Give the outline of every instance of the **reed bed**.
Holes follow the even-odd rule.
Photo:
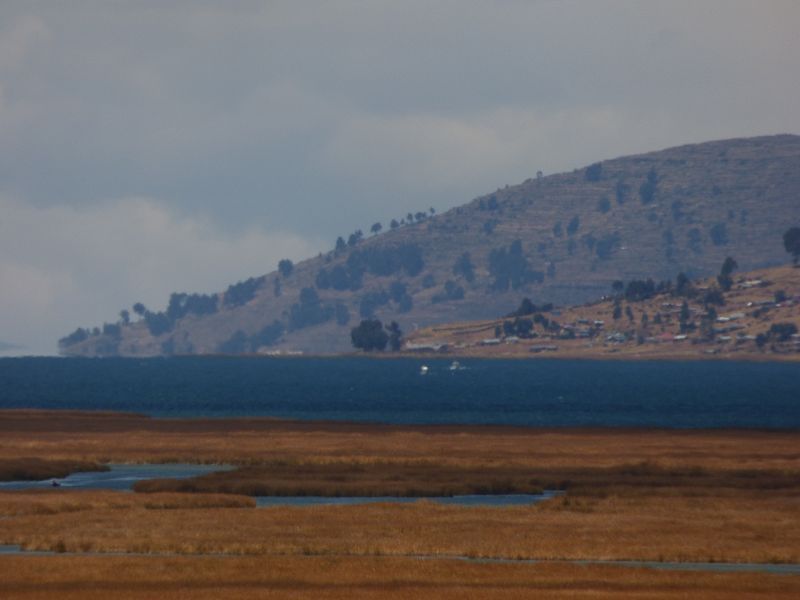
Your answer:
[[[156,479],[138,482],[134,487],[134,491],[148,493],[157,492],[226,493],[262,496],[392,496],[418,497],[475,494],[535,494],[545,490],[567,490],[573,495],[604,495],[624,487],[631,493],[652,493],[656,490],[665,490],[669,493],[716,494],[728,489],[783,490],[793,489],[800,493],[800,472],[768,470],[715,470],[699,467],[666,467],[652,461],[603,468],[506,466],[459,466],[429,462],[371,462],[292,463],[282,461],[208,474],[188,479]]]
[[[795,431],[683,431],[631,429],[550,429],[440,426],[413,427],[297,422],[262,419],[198,420],[156,420],[134,415],[0,411],[0,459],[12,461],[33,457],[45,461],[230,463],[240,468],[180,482],[167,480],[139,484],[144,494],[56,490],[0,493],[0,541],[34,549],[88,553],[129,552],[193,555],[189,557],[0,557],[0,597],[58,598],[196,598],[293,596],[298,598],[421,597],[639,597],[666,598],[797,597],[798,577],[653,572],[640,569],[580,567],[572,565],[480,565],[440,559],[451,556],[549,560],[590,559],[719,562],[800,562],[800,438]],[[255,508],[252,498],[218,492],[251,494],[400,495],[537,491],[543,489],[567,489],[566,494],[534,506],[495,508],[446,506],[423,500],[412,504]]]
[[[424,555],[545,559],[626,559],[703,562],[800,562],[800,529],[797,525],[797,495],[737,490],[731,497],[656,496],[558,497],[537,505],[497,508],[446,506],[423,500],[410,504],[372,504],[352,506],[284,507],[246,510],[198,507],[161,510],[149,504],[151,496],[119,493],[121,504],[115,505],[114,494],[103,494],[102,501],[79,512],[35,512],[0,520],[0,543],[18,543],[29,549],[66,551],[139,552],[191,554],[383,555],[394,556]],[[186,495],[188,503],[196,496]]]
[[[591,467],[604,468],[653,461],[664,467],[749,470],[800,470],[800,438],[795,431],[600,429],[548,429],[484,426],[398,426],[280,421],[272,419],[151,419],[143,416],[41,411],[0,411],[0,458],[36,457],[53,460],[86,460],[96,462],[182,462],[266,465],[283,461],[294,464],[425,462],[462,467],[522,466],[540,468]]]
[[[430,561],[385,557],[282,557],[196,558],[65,556],[61,557],[2,557],[3,576],[0,580],[0,597],[10,600],[103,600],[149,600],[156,597],[162,600],[197,600],[285,598],[300,600],[358,600],[366,598],[401,599],[483,600],[533,598],[580,598],[603,600],[624,598],[726,600],[732,597],[747,599],[772,599],[795,598],[800,594],[800,578],[752,573],[722,573],[675,572],[613,566],[553,564],[521,565],[474,564],[457,561]]]
[[[107,510],[122,511],[133,509],[161,510],[166,509],[255,508],[255,500],[251,497],[220,494],[192,494],[158,493],[146,496],[112,491],[82,490],[67,491],[46,489],[44,490],[25,490],[0,492],[0,518],[18,517],[25,515],[52,515],[85,511]]]

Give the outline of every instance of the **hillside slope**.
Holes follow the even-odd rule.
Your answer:
[[[539,303],[578,304],[606,294],[612,281],[640,278],[671,279],[681,271],[695,278],[717,273],[726,256],[734,256],[743,271],[786,262],[781,236],[789,226],[800,224],[800,136],[781,135],[709,142],[608,160],[571,172],[533,178],[480,197],[440,215],[409,214],[398,227],[361,239],[293,266],[291,273],[272,272],[210,297],[174,296],[167,312],[145,312],[146,317],[90,330],[80,329],[59,342],[62,354],[144,356],[161,354],[279,352],[331,353],[350,350],[349,329],[365,315],[398,322],[405,332],[438,323],[490,318],[509,312],[524,295]]]

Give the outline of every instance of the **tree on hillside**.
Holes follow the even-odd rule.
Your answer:
[[[359,325],[351,330],[351,342],[354,347],[365,351],[384,350],[389,340],[389,335],[385,332],[381,321],[368,319],[361,321]]]
[[[144,304],[140,302],[137,302],[132,306],[133,312],[139,316],[144,316],[144,315],[147,311],[147,310]]]
[[[680,331],[683,333],[688,330],[691,319],[691,312],[689,308],[688,304],[685,300],[682,304],[679,315]]]
[[[727,257],[722,265],[720,273],[717,278],[717,280],[722,290],[727,291],[731,289],[733,282],[731,275],[734,270],[738,268],[737,262],[731,257]]]
[[[695,291],[691,281],[685,273],[682,272],[678,274],[676,280],[675,291],[675,295],[690,298],[695,295]]]
[[[288,277],[293,272],[294,266],[292,261],[288,259],[283,259],[279,261],[278,266],[279,271],[284,278]]]
[[[627,195],[630,189],[630,187],[623,179],[619,179],[616,184],[615,191],[615,195],[617,204],[621,205],[625,202]]]
[[[388,325],[384,327],[388,333],[388,342],[389,346],[392,351],[399,351],[402,345],[402,332],[397,322],[393,321]]]
[[[127,326],[130,322],[130,314],[128,310],[124,309],[122,310],[121,310],[119,314],[121,322]]]
[[[335,246],[335,253],[338,254],[346,250],[346,244],[344,239],[340,236],[339,236],[336,241]]]
[[[363,232],[359,229],[352,233],[348,238],[347,245],[352,247],[358,244],[363,238]]]
[[[452,270],[454,275],[462,275],[467,282],[471,282],[475,279],[474,272],[474,266],[471,261],[470,252],[464,252],[456,261]]]
[[[616,321],[620,319],[622,315],[622,311],[621,306],[619,300],[619,298],[617,298],[614,304],[614,307],[612,315],[613,319]]]
[[[783,241],[786,252],[793,256],[793,263],[797,266],[800,259],[800,227],[792,227],[785,232],[783,236]]]
[[[400,223],[396,220],[398,219],[392,219],[390,223],[390,227],[392,230],[397,229],[400,225]]]
[[[658,176],[655,168],[651,168],[645,181],[641,185],[639,189],[640,200],[644,204],[648,204],[654,200],[657,189],[658,181]]]
[[[568,224],[566,230],[567,234],[570,236],[574,235],[578,231],[580,224],[580,220],[578,215],[574,215]]]
[[[585,180],[592,182],[599,181],[602,176],[602,164],[598,162],[593,164],[589,166],[585,169]]]
[[[382,229],[382,225],[380,222],[376,222],[371,226],[370,230],[373,234],[374,235],[378,234]]]

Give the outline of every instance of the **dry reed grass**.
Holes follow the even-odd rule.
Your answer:
[[[667,468],[698,468],[716,470],[777,470],[800,471],[800,438],[795,431],[597,429],[542,429],[517,427],[439,426],[393,426],[281,421],[268,419],[166,420],[127,415],[95,415],[91,413],[61,413],[54,411],[0,411],[0,458],[30,457],[108,462],[187,462],[265,465],[283,461],[294,464],[422,462],[463,467],[502,467],[561,468],[616,467],[648,462]]]
[[[0,493],[0,517],[16,517],[26,515],[50,515],[107,509],[114,510],[139,509],[151,509],[250,508],[255,507],[255,500],[249,497],[220,494],[182,494],[160,493],[144,496],[134,494],[109,491],[44,489],[45,490],[32,490],[8,491]]]
[[[662,571],[611,566],[552,564],[524,565],[494,565],[377,557],[366,558],[330,557],[249,557],[231,558],[65,557],[1,557],[0,562],[4,574],[0,581],[0,597],[9,600],[104,600],[139,600],[157,597],[161,600],[197,600],[285,598],[300,600],[334,600],[434,598],[445,600],[544,598],[584,598],[591,600],[634,598],[665,600],[688,598],[704,600],[797,598],[800,593],[800,578],[749,573],[728,574]]]
[[[189,479],[158,479],[139,482],[133,488],[138,492],[210,492],[265,496],[406,496],[415,497],[475,494],[534,494],[546,489],[568,490],[571,495],[605,495],[621,488],[640,493],[653,493],[657,490],[694,495],[715,494],[730,489],[783,490],[794,489],[800,492],[800,475],[797,471],[749,470],[714,470],[698,467],[666,467],[650,462],[601,468],[537,468],[526,466],[458,466],[428,462],[377,462],[293,463],[280,461],[273,463],[208,474]]]
[[[800,562],[800,528],[797,524],[798,495],[738,490],[731,497],[706,497],[649,495],[593,497],[561,497],[533,506],[490,508],[447,506],[425,501],[408,504],[376,504],[356,506],[282,507],[235,511],[227,508],[176,508],[172,510],[148,510],[149,495],[117,494],[122,504],[115,506],[114,494],[104,493],[101,501],[81,512],[30,512],[0,521],[0,543],[15,543],[37,550],[161,552],[195,554],[423,555],[555,559],[626,559],[713,562]],[[0,515],[5,509],[5,494],[0,494]],[[93,496],[88,493],[79,495],[85,504]]]
[[[444,562],[435,565],[393,557],[416,555],[561,559],[631,559],[687,561],[800,562],[799,508],[800,438],[795,431],[675,431],[628,429],[532,429],[508,427],[402,427],[248,419],[234,420],[157,420],[129,415],[0,411],[0,458],[137,462],[225,462],[247,467],[242,471],[195,480],[209,483],[204,489],[258,491],[255,486],[271,484],[273,491],[312,490],[318,485],[332,493],[410,488],[458,483],[519,482],[534,487],[568,487],[568,495],[531,507],[469,508],[422,502],[411,504],[231,510],[252,505],[252,499],[233,496],[51,491],[0,493],[0,543],[18,543],[32,549],[197,554],[263,555],[233,562],[152,558],[153,574],[141,584],[126,572],[100,574],[110,557],[75,557],[88,566],[71,580],[54,578],[51,586],[37,587],[35,574],[21,575],[12,591],[45,598],[55,591],[82,598],[96,580],[99,597],[147,597],[163,587],[168,597],[260,597],[292,593],[299,597],[410,597],[529,597],[533,591],[601,598],[621,595],[663,597],[727,597],[731,590],[774,598],[795,589],[797,578],[721,576],[565,567],[564,571]],[[284,569],[287,578],[245,570],[230,574],[223,565]],[[41,565],[73,565],[68,557],[43,557]],[[2,557],[1,568],[37,558]],[[183,575],[170,579],[166,565],[181,565]],[[124,568],[145,569],[131,558]],[[331,564],[329,577],[314,570]]]

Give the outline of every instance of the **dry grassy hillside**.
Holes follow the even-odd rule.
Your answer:
[[[492,318],[510,311],[524,295],[538,303],[579,304],[606,294],[612,281],[639,278],[672,279],[681,271],[694,278],[717,273],[726,256],[734,256],[744,271],[786,262],[781,236],[790,225],[800,225],[800,136],[783,135],[711,142],[609,160],[568,173],[540,176],[477,198],[460,207],[392,229],[384,222],[385,232],[300,263],[287,276],[276,271],[253,280],[247,289],[229,290],[210,299],[213,310],[188,311],[153,328],[141,319],[64,340],[60,349],[66,355],[154,355],[175,353],[334,352],[350,350],[349,331],[363,316],[371,314],[384,321],[397,320],[405,333],[439,323]],[[337,268],[339,275],[361,270],[353,280],[340,281],[338,287],[325,281]],[[454,265],[466,251],[472,268],[454,272]]]
[[[407,342],[406,353],[437,352],[462,356],[503,357],[526,357],[531,356],[577,358],[672,359],[723,358],[754,360],[800,360],[800,268],[785,266],[750,272],[732,277],[731,290],[721,293],[723,305],[707,302],[710,293],[720,288],[715,278],[693,282],[690,293],[680,294],[673,288],[641,300],[627,299],[624,290],[596,302],[486,321],[464,322],[430,327],[414,333]]]

